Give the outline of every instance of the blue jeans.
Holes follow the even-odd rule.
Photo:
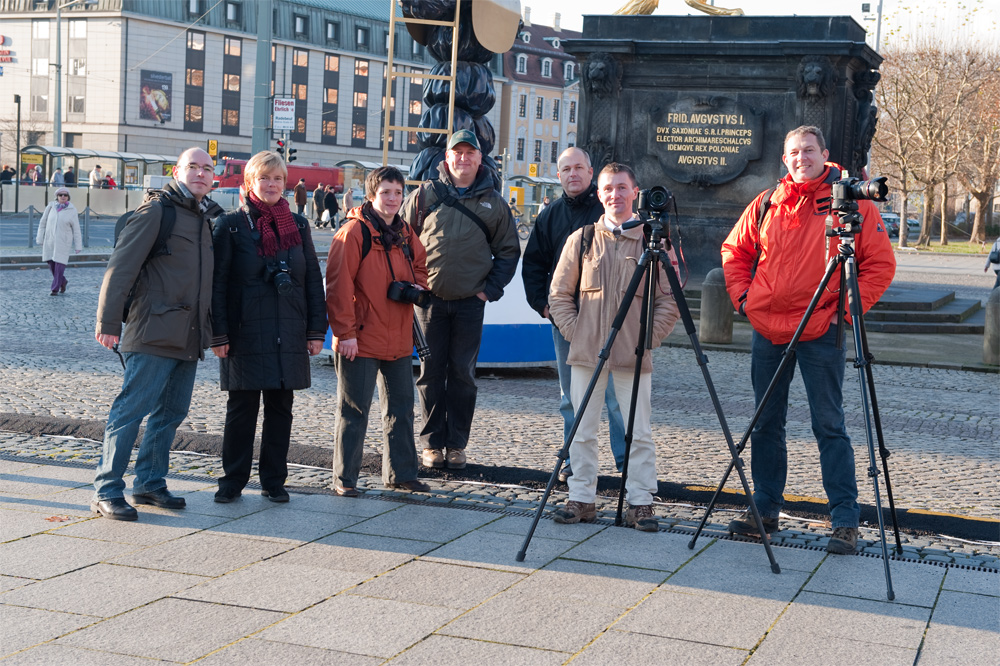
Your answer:
[[[762,516],[776,518],[783,504],[783,495],[787,474],[786,422],[789,389],[796,363],[802,374],[810,409],[812,429],[818,443],[823,484],[828,498],[832,527],[857,527],[860,515],[853,448],[846,431],[842,398],[842,388],[845,371],[846,349],[837,349],[836,325],[832,325],[826,334],[815,340],[799,343],[795,353],[795,362],[786,367],[751,434],[751,466],[755,500]],[[756,403],[759,404],[782,358],[786,345],[776,345],[754,331],[752,338],[752,362],[751,371]]]
[[[421,372],[416,382],[424,423],[418,437],[422,448],[443,449],[466,449],[477,398],[475,371],[482,336],[485,302],[476,296],[453,300],[443,300],[432,294],[429,305],[426,309],[415,308],[416,315],[426,338],[432,356],[421,364]]]
[[[186,416],[190,405],[198,361],[186,361],[135,352],[125,354],[125,373],[122,389],[112,404],[105,431],[102,454],[97,466],[94,484],[96,501],[123,497],[125,483],[123,479],[142,420],[150,415],[137,456],[134,471],[133,494],[152,492],[166,487],[165,477],[169,467],[169,453],[176,429]]]
[[[568,438],[575,419],[575,409],[571,399],[571,371],[567,361],[570,344],[562,335],[560,331],[553,324],[552,331],[556,357],[556,364],[560,386],[560,412],[564,420],[564,443]],[[625,456],[625,428],[621,412],[614,388],[614,382],[608,381],[605,393],[605,403],[608,410],[611,450],[614,457],[617,469],[621,472]]]

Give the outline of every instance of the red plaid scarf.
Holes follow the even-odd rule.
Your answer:
[[[258,222],[261,238],[261,242],[258,248],[258,252],[261,256],[270,257],[275,257],[279,249],[286,250],[301,244],[302,240],[300,233],[292,215],[287,200],[280,198],[278,202],[272,206],[267,204],[260,199],[251,191],[248,198],[251,204],[256,208],[260,215]]]

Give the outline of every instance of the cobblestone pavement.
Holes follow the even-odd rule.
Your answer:
[[[1000,425],[1000,385],[995,374],[881,365],[875,369],[876,390],[887,445],[893,453],[889,465],[897,507],[996,519],[1000,512],[996,482]],[[47,270],[0,271],[0,328],[4,339],[0,364],[0,412],[103,420],[120,386],[121,368],[117,356],[96,344],[92,334],[102,268],[69,269],[67,294],[49,297]],[[690,350],[660,348],[654,352],[653,423],[659,479],[684,485],[715,486],[730,459],[699,368]],[[480,379],[479,403],[468,455],[475,463],[551,470],[562,432],[555,372],[550,370],[486,371]],[[800,379],[793,383],[788,422],[789,456],[788,495],[824,497],[819,474],[818,456],[809,423],[808,406]],[[332,449],[336,379],[333,368],[315,360],[312,389],[297,393],[293,442]],[[730,427],[738,440],[752,412],[753,400],[749,382],[749,355],[729,352],[711,352],[709,367]],[[225,394],[218,390],[218,362],[211,356],[199,366],[191,412],[180,429],[211,434],[222,434]],[[866,474],[868,460],[855,373],[849,372],[844,391],[849,430],[854,440],[862,503],[874,502]],[[376,416],[372,416],[365,450],[380,453],[381,435]],[[297,472],[297,482],[323,485],[322,471]],[[23,446],[4,437],[0,449],[11,454]],[[601,474],[615,473],[605,455]],[[734,476],[728,487],[739,487]]]

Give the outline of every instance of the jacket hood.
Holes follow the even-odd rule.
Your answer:
[[[207,196],[204,197],[200,203],[193,197],[186,195],[175,180],[171,180],[161,190],[153,189],[148,189],[144,198],[144,203],[162,196],[166,196],[177,205],[193,211],[198,210],[200,205],[202,211],[210,218],[217,217],[225,212],[220,206]]]
[[[575,197],[571,197],[564,190],[562,197],[566,204],[573,208],[589,207],[599,203],[596,184],[592,183],[589,188]]]

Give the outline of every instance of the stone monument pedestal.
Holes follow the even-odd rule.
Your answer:
[[[607,162],[619,161],[635,168],[641,189],[663,184],[674,193],[680,218],[681,245],[691,274],[701,276],[721,264],[720,245],[739,216],[756,195],[772,186],[785,172],[781,157],[785,133],[799,125],[817,125],[826,137],[831,160],[841,164],[857,176],[866,163],[877,114],[872,102],[881,57],[865,43],[865,30],[850,17],[751,17],[585,16],[582,38],[563,42],[566,51],[576,56],[581,66],[581,109],[577,143],[590,154],[596,174]]]

